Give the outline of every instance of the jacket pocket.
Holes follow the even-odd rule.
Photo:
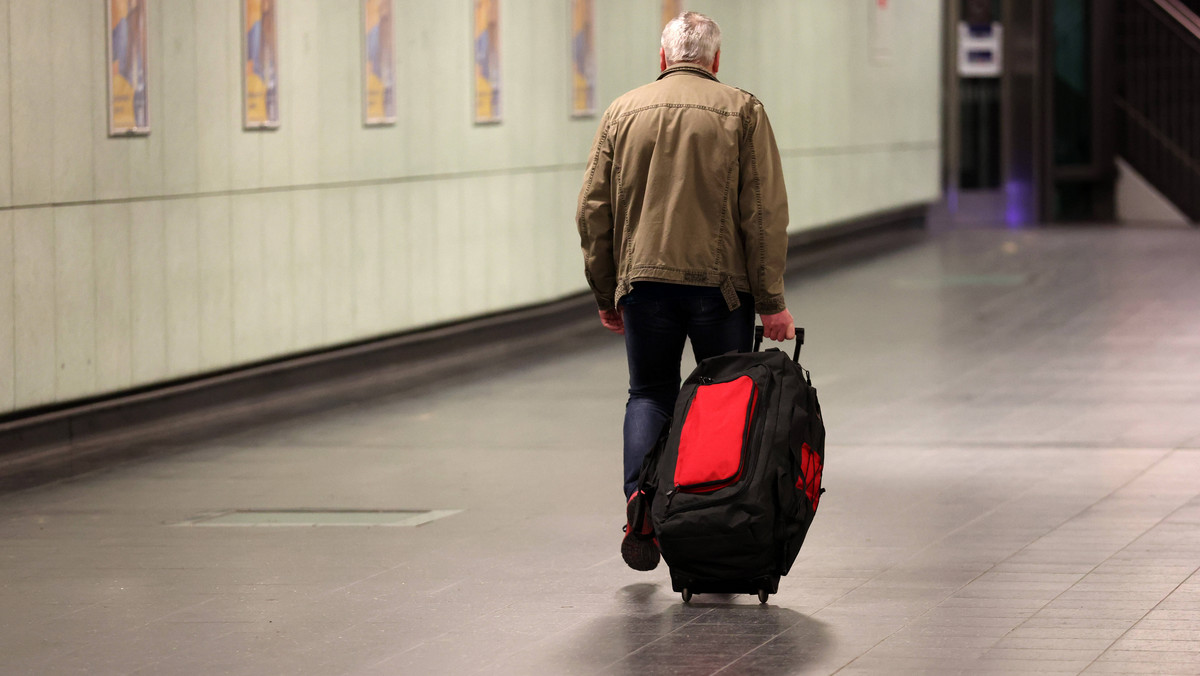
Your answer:
[[[677,491],[695,493],[711,492],[737,482],[744,472],[748,454],[750,431],[758,395],[758,387],[750,376],[742,376],[731,381],[701,385],[697,388],[681,430],[674,482]]]

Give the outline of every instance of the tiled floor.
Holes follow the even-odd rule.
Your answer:
[[[750,597],[700,596],[684,606],[662,570],[641,574],[625,568],[617,552],[623,513],[618,452],[625,376],[622,345],[595,325],[575,345],[431,388],[327,411],[323,416],[272,423],[221,438],[182,441],[159,456],[76,479],[0,496],[0,672],[7,674],[980,674],[1199,674],[1200,663],[1200,231],[1066,228],[1019,232],[987,229],[939,233],[923,244],[868,261],[790,279],[789,304],[810,333],[804,360],[820,388],[829,431],[825,497],[800,559],[766,607]],[[199,527],[191,519],[232,509],[464,510],[421,526]]]

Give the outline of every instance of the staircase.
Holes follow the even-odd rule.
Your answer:
[[[1180,209],[1194,223],[1200,223],[1200,0],[1118,0],[1116,30],[1116,151],[1122,157]]]

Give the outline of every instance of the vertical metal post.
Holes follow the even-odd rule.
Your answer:
[[[1095,184],[1092,211],[1096,220],[1109,221],[1114,220],[1116,215],[1115,201],[1116,157],[1115,145],[1116,133],[1115,111],[1116,53],[1116,0],[1093,0],[1091,25],[1092,97],[1092,162],[1095,173]]]
[[[1006,205],[1006,220],[1011,225],[1038,223],[1043,217],[1044,183],[1047,177],[1044,138],[1046,121],[1041,103],[1044,99],[1043,84],[1043,35],[1045,3],[1041,0],[1009,0],[1003,4],[1005,32],[1001,103],[1002,167]]]
[[[943,0],[944,4],[944,84],[943,113],[945,198],[948,210],[952,216],[958,212],[958,198],[960,189],[961,155],[961,109],[958,69],[958,28],[961,12],[961,0]]]

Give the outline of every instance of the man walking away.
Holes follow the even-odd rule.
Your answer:
[[[695,359],[751,349],[755,312],[761,317],[767,338],[779,341],[794,338],[794,320],[785,306],[783,276],[787,246],[788,208],[780,157],[768,118],[760,101],[745,91],[719,83],[720,29],[715,21],[699,13],[685,12],[667,24],[662,34],[658,80],[624,94],[608,106],[596,135],[579,199],[577,219],[587,279],[597,301],[602,325],[625,338],[630,382],[623,434],[627,526],[621,549],[626,563],[638,570],[652,570],[661,558],[637,486],[639,470],[669,420],[680,385],[680,366],[685,339],[690,339]]]

